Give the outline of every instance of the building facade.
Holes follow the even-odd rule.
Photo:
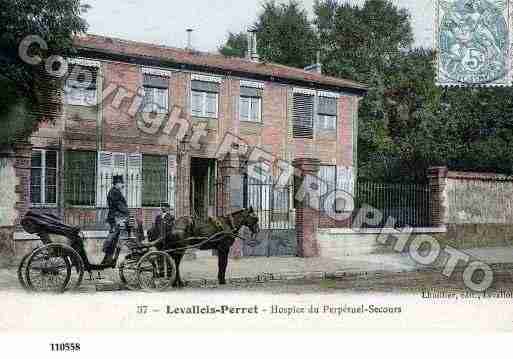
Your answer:
[[[92,35],[76,38],[77,56],[69,60],[62,96],[63,112],[56,121],[42,124],[27,144],[19,146],[16,173],[20,198],[17,207],[20,216],[28,210],[54,212],[70,224],[93,230],[103,229],[106,212],[106,197],[113,175],[120,174],[125,178],[127,199],[132,213],[149,226],[163,201],[169,203],[177,216],[192,215],[201,218],[218,215],[243,207],[252,206],[260,212],[262,228],[281,230],[293,242],[296,237],[297,212],[294,208],[294,180],[276,186],[277,160],[266,160],[260,180],[247,177],[246,170],[251,163],[247,149],[258,148],[281,160],[296,165],[310,159],[319,165],[316,172],[323,181],[318,190],[324,193],[333,187],[352,193],[355,175],[358,101],[366,92],[365,86],[351,81],[324,76],[319,73],[245,59],[227,58],[222,56]],[[241,145],[232,147],[228,156],[219,157],[219,149],[228,136],[240,139]],[[237,251],[247,255],[269,254],[270,246],[260,250],[258,243],[246,248],[242,244]],[[321,214],[317,226],[337,226],[341,224]],[[282,252],[273,250],[277,255],[299,253],[297,243]]]

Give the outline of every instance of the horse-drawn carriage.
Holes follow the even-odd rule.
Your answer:
[[[90,260],[86,248],[85,238],[79,227],[72,227],[65,224],[55,215],[27,212],[21,223],[26,232],[37,235],[43,244],[23,257],[18,268],[18,278],[22,286],[28,290],[59,292],[75,289],[81,285],[85,272],[89,272],[89,279],[93,280],[93,272],[98,272],[98,278],[103,270],[118,268],[121,282],[130,289],[157,290],[164,290],[177,283],[181,284],[179,269],[180,260],[187,249],[217,249],[219,260],[219,284],[224,284],[226,267],[229,249],[242,226],[247,226],[255,235],[258,230],[258,219],[253,213],[253,209],[236,212],[216,220],[214,227],[198,225],[191,218],[183,217],[176,221],[184,224],[173,225],[158,238],[151,238],[151,241],[146,240],[141,230],[134,236],[135,222],[132,218],[123,221],[113,260],[105,264],[93,264]],[[64,243],[54,243],[49,235],[57,235],[66,239]],[[117,265],[123,247],[127,248],[127,253],[121,263]]]

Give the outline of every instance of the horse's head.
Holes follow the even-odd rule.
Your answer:
[[[258,225],[259,218],[251,206],[249,209],[246,209],[241,212],[241,217],[240,221],[241,225],[248,227],[253,234],[254,235],[255,235],[260,231],[259,224]]]

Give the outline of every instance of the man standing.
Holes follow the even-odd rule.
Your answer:
[[[121,229],[120,227],[123,221],[126,221],[129,215],[127,203],[122,191],[124,187],[123,175],[115,175],[113,178],[113,186],[108,193],[107,200],[109,211],[107,217],[107,222],[110,226],[109,234],[103,245],[103,250],[105,254],[104,260],[102,261],[102,265],[108,265],[112,264],[114,252],[115,252]]]

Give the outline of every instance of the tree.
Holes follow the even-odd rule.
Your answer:
[[[315,18],[314,22],[317,27],[322,58],[324,68],[328,74],[367,82],[376,73],[382,74],[386,72],[388,67],[394,64],[394,60],[400,56],[402,51],[411,48],[413,41],[413,34],[410,22],[410,14],[404,9],[400,9],[387,0],[367,0],[361,7],[344,3],[339,4],[336,0],[316,0],[314,7]]]
[[[297,1],[291,1],[285,4],[278,4],[274,1],[267,1],[262,5],[262,9],[253,27],[257,34],[257,48],[261,61],[273,62],[294,67],[302,68],[315,62],[318,45],[316,32],[305,11]],[[247,38],[245,33],[229,33],[227,43],[220,47],[219,51],[226,56],[233,56],[244,57],[247,46]]]
[[[81,17],[89,7],[76,0],[0,0],[0,34],[0,66],[3,70],[0,74],[0,134],[0,148],[7,148],[12,146],[15,141],[26,139],[37,127],[39,122],[47,120],[44,115],[48,107],[48,94],[61,86],[59,81],[49,81],[44,72],[44,60],[52,55],[69,56],[73,51],[73,37],[86,31],[87,27],[85,20]],[[29,54],[40,56],[43,60],[42,64],[36,66],[23,62],[18,53],[19,45],[25,37],[31,35],[39,36],[47,45],[47,49],[43,49],[39,46],[32,46]]]
[[[244,57],[246,54],[248,42],[247,44],[247,34],[243,32],[235,33],[229,32],[228,39],[224,45],[219,48],[219,52],[223,55],[229,57]]]
[[[263,10],[254,26],[258,37],[258,51],[261,58],[266,61],[278,63],[294,67],[302,68],[315,62],[318,42],[315,30],[309,20],[306,12],[297,1],[291,1],[286,4],[277,4],[273,0],[263,4]]]

